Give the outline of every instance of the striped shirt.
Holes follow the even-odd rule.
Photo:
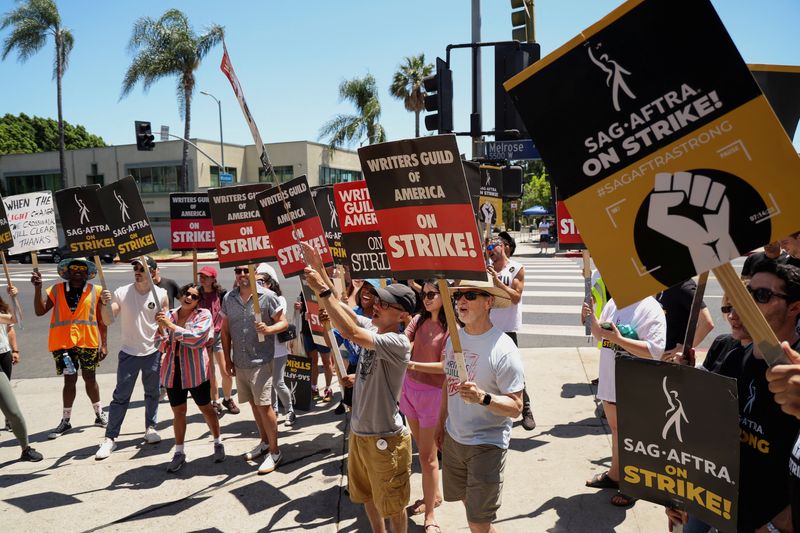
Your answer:
[[[213,321],[211,313],[207,310],[198,307],[187,319],[183,327],[178,326],[175,330],[163,335],[157,335],[157,340],[161,342],[160,350],[163,354],[161,369],[161,384],[168,388],[179,388],[188,389],[196,387],[209,379],[209,362],[205,345],[210,334],[213,330]],[[175,375],[175,363],[176,355],[179,360],[181,380],[180,384],[173,383]],[[178,307],[170,312],[170,317],[173,323],[177,323]],[[173,352],[177,346],[177,354]]]

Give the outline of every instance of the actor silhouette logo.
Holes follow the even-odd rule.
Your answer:
[[[679,398],[679,394],[677,390],[670,390],[667,386],[667,376],[664,376],[662,383],[663,391],[669,407],[665,413],[667,419],[662,431],[662,439],[667,439],[670,429],[674,429],[674,432],[679,442],[683,443],[681,428],[682,421],[688,424],[689,422],[684,410],[683,405]]]
[[[129,220],[130,220],[130,216],[128,212],[128,207],[123,197],[119,196],[116,191],[112,191],[119,205],[121,217],[122,222],[124,223]]]
[[[338,213],[336,209],[332,195],[329,194],[326,198],[330,211],[331,215],[330,222],[330,228],[339,228]]]
[[[88,208],[82,200],[78,198],[77,194],[75,194],[74,197],[76,203],[80,214],[80,224],[86,223],[87,225],[89,222],[89,214],[90,212]]]
[[[752,380],[748,387],[749,395],[746,403],[743,409],[743,414],[751,414],[752,409],[754,405],[756,399],[756,395],[755,380]]]
[[[591,45],[587,46],[588,55],[590,59],[606,76],[605,83],[611,90],[613,107],[618,113],[621,109],[619,99],[620,90],[631,99],[636,99],[636,96],[628,86],[624,76],[630,76],[631,72],[622,67],[617,61],[610,59],[608,53],[599,53],[603,43],[599,43],[595,45],[596,52],[600,55],[597,56],[593,53]]]

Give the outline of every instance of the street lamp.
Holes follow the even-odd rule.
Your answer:
[[[220,153],[222,167],[219,171],[218,178],[221,186],[221,174],[226,172],[224,158],[224,151],[223,134],[222,123],[221,104],[220,100],[213,95],[209,93],[204,91],[200,91],[200,95],[201,94],[208,96],[215,100],[218,105],[219,116],[220,136],[220,147],[221,155]]]

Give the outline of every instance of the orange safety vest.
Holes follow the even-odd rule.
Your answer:
[[[99,348],[99,331],[96,313],[101,287],[87,283],[82,294],[74,313],[70,310],[66,296],[64,283],[60,283],[51,290],[54,303],[50,326],[48,348],[52,352],[76,347],[87,348]]]

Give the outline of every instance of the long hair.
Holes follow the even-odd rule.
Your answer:
[[[432,314],[426,309],[423,303],[422,311],[420,313],[420,318],[417,327],[420,327],[425,320],[432,318]],[[443,327],[447,328],[446,315],[444,308],[444,302],[438,313],[438,322],[443,325]],[[436,279],[428,279],[422,283],[423,293],[425,285],[431,285],[436,287],[437,292],[439,291]],[[449,295],[439,295],[443,299]],[[448,288],[450,285],[448,281]],[[423,301],[424,303],[424,294],[423,296]]]
[[[0,298],[0,313],[5,314],[6,314],[10,313],[11,309],[9,304],[1,297]]]
[[[267,284],[269,289],[271,289],[278,296],[282,296],[282,292],[279,283],[276,279],[269,277],[268,276]]]

